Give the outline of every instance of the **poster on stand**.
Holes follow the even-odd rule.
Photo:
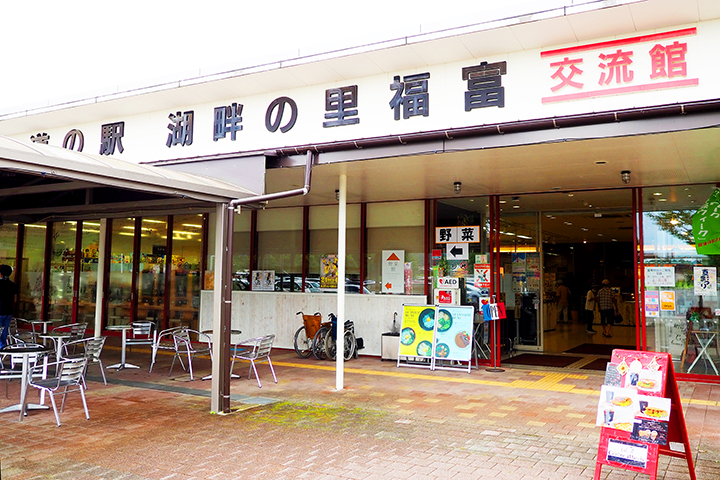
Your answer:
[[[398,365],[401,357],[418,357],[430,359],[432,355],[433,349],[435,318],[435,307],[426,305],[404,305],[400,335],[400,342],[398,356]],[[426,367],[431,367],[429,362]]]
[[[435,356],[436,360],[452,360],[456,361],[469,362],[471,358],[474,308],[471,306],[445,306],[439,308],[437,313],[435,339]]]

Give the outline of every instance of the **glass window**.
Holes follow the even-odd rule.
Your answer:
[[[5,264],[11,266],[15,270],[16,263],[18,224],[7,224],[5,225],[0,225],[0,264]]]
[[[644,237],[645,301],[644,310],[647,329],[647,342],[648,350],[670,353],[678,371],[684,373],[718,375],[720,356],[717,346],[717,333],[719,329],[720,306],[717,287],[717,270],[720,265],[720,255],[705,255],[697,253],[692,226],[692,215],[709,197],[715,188],[710,185],[652,188],[643,189],[643,233]]]
[[[140,254],[138,284],[138,305],[137,318],[141,320],[155,321],[157,326],[163,325],[164,313],[165,280],[165,268],[167,249],[167,217],[152,217],[150,218],[142,218],[140,236]]]
[[[88,323],[91,328],[94,322],[96,303],[98,263],[99,257],[100,225],[100,221],[82,221],[81,257],[78,296],[78,322],[83,322]]]
[[[269,270],[275,272],[275,290],[292,291],[301,291],[302,267],[302,240],[303,208],[282,208],[280,209],[258,211],[258,270]]]
[[[207,214],[208,216],[208,221],[207,223],[208,227],[207,254],[205,272],[204,283],[203,288],[210,290],[214,288],[215,260],[216,225],[216,214],[213,212]]]
[[[333,266],[338,264],[332,260],[337,258],[338,246],[338,217],[339,211],[337,205],[312,207],[309,211],[309,232],[308,271],[305,287],[306,292],[337,290],[337,269]],[[360,264],[361,260],[360,245],[360,224],[361,210],[360,205],[348,205],[346,219],[346,293],[361,293],[368,292],[360,286]]]
[[[27,319],[40,319],[42,314],[42,304],[44,277],[45,243],[47,225],[42,224],[25,224],[24,244],[22,255],[22,278],[19,285],[20,290],[19,301],[19,317]]]
[[[233,257],[232,261],[233,269],[233,290],[250,290],[249,280],[251,237],[252,213],[248,210],[242,210],[241,214],[236,214],[234,218],[233,251]]]
[[[52,237],[50,263],[49,308],[48,314],[50,320],[60,320],[64,323],[71,323],[72,315],[73,289],[75,266],[75,242],[77,230],[75,222],[56,222],[52,224]]]
[[[406,271],[405,293],[424,295],[425,262],[424,257],[424,201],[412,201],[408,202],[399,202],[367,204],[367,276],[364,287],[371,293],[380,293],[382,278],[382,250],[398,250],[403,251]]]
[[[111,221],[110,269],[109,273],[108,304],[108,325],[127,323],[130,319],[130,306],[132,290],[133,246],[135,227],[135,218],[118,218]]]
[[[170,279],[169,317],[168,327],[184,325],[194,329],[198,329],[198,315],[200,299],[200,273],[200,268],[202,253],[202,215],[176,215],[173,219],[172,253]]]

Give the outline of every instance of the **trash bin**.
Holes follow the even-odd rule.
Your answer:
[[[398,360],[399,343],[399,339],[400,333],[386,332],[381,335],[381,360]]]

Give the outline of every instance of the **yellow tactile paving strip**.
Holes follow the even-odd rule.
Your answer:
[[[587,375],[545,371],[527,371],[527,375],[540,377],[537,381],[521,380],[514,380],[510,382],[505,382],[474,378],[470,376],[452,377],[441,376],[433,377],[424,374],[412,373],[411,369],[398,369],[394,371],[386,371],[351,368],[346,367],[344,371],[348,374],[356,374],[382,376],[420,380],[424,382],[445,382],[491,386],[505,388],[518,388],[543,391],[562,392],[583,395],[599,395],[600,389],[579,388],[573,383],[563,383],[568,380],[587,380]],[[273,361],[274,365],[297,368],[335,371],[335,365],[312,365],[289,362]],[[708,406],[720,406],[720,401],[680,399],[684,403]],[[482,404],[474,404],[475,407]]]

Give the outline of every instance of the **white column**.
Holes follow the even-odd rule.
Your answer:
[[[336,390],[343,390],[344,386],[344,338],[345,306],[346,236],[347,213],[346,204],[347,176],[343,174],[339,176],[339,203],[338,226],[338,266],[337,319],[336,360]]]
[[[95,310],[94,333],[95,337],[102,337],[102,313],[105,296],[104,283],[105,285],[105,276],[107,244],[106,240],[107,236],[107,230],[108,222],[107,218],[101,218],[100,223],[98,258],[97,280],[96,291],[96,305]]]

